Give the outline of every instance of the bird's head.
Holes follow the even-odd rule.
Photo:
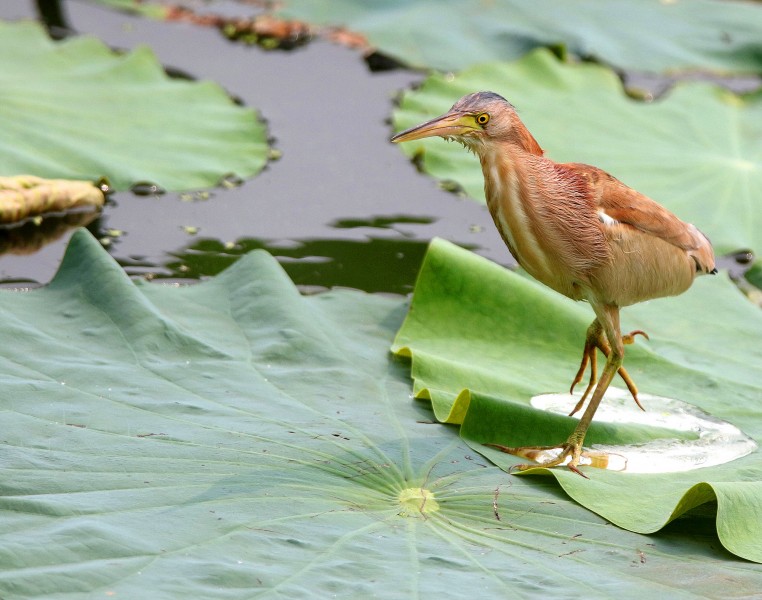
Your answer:
[[[543,154],[540,148],[521,122],[514,108],[505,98],[493,92],[484,91],[466,95],[456,102],[447,113],[401,132],[391,138],[391,142],[406,142],[428,137],[437,136],[447,139],[453,139],[479,154],[491,144],[502,142],[513,142],[521,144],[527,151],[538,154]]]

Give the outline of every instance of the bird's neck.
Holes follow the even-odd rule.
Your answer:
[[[553,289],[569,297],[580,299],[579,290],[575,283],[595,266],[609,259],[595,211],[595,204],[583,178],[572,170],[527,150],[513,142],[486,146],[480,156],[485,182],[485,193],[488,207],[497,227],[517,262],[532,276]]]
[[[525,126],[518,119],[511,128],[509,137],[506,141],[510,144],[512,144],[527,153],[538,156],[543,156],[544,152],[536,140]]]
[[[542,233],[537,227],[537,221],[535,217],[536,203],[540,200],[535,197],[531,175],[522,167],[529,155],[536,155],[515,143],[495,143],[481,149],[479,156],[485,180],[485,194],[488,207],[496,225],[511,253],[520,265],[539,280],[545,281],[550,268],[547,262],[547,253],[543,246]]]

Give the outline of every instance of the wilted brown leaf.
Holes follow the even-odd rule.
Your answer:
[[[0,177],[0,223],[15,223],[31,217],[50,212],[64,212],[77,208],[90,207],[94,210],[101,208],[106,200],[104,194],[93,182],[73,180],[50,180],[28,175]]]

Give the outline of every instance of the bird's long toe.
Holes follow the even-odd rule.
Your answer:
[[[627,372],[624,367],[619,367],[618,373],[625,383],[635,403],[641,410],[645,411],[645,408],[641,404],[638,398],[638,392],[637,387]],[[635,340],[635,335],[642,335],[646,340],[650,339],[647,333],[641,330],[635,330],[622,336],[622,340],[623,344],[633,344]]]
[[[510,471],[524,471],[533,468],[550,468],[565,464],[569,469],[583,477],[589,478],[579,470],[579,462],[582,455],[582,444],[571,438],[560,444],[548,446],[534,446],[512,447],[489,443],[484,445],[492,447],[512,455],[537,461],[535,464],[518,464],[511,467]],[[553,450],[560,450],[562,451],[554,458],[544,461],[539,461],[538,459],[542,453]]]
[[[649,335],[645,332],[641,330],[634,330],[627,334],[622,335],[622,341],[624,345],[633,344],[635,340],[635,336],[639,335],[643,336],[646,340],[650,340]]]

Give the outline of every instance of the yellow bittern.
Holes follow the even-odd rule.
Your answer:
[[[544,450],[560,449],[557,457],[540,465],[548,467],[564,464],[581,475],[578,467],[586,432],[600,403],[616,372],[620,374],[638,406],[637,389],[623,366],[624,346],[643,331],[620,334],[619,308],[654,298],[680,294],[688,289],[697,275],[716,272],[711,242],[694,225],[686,223],[648,197],[632,189],[599,168],[579,163],[557,163],[545,157],[540,146],[519,118],[513,106],[501,96],[490,91],[464,95],[446,114],[397,134],[391,141],[402,142],[435,136],[458,141],[478,156],[482,167],[487,204],[493,220],[511,254],[529,274],[552,289],[574,300],[588,301],[597,317],[588,328],[581,363],[570,389],[580,382],[589,363],[591,371],[588,388],[570,414],[579,411],[592,388],[592,397],[577,426],[565,442],[558,445],[514,448],[494,445],[504,451],[531,458]],[[599,380],[597,376],[596,353],[599,349],[607,358]],[[532,465],[518,465],[521,470]]]

